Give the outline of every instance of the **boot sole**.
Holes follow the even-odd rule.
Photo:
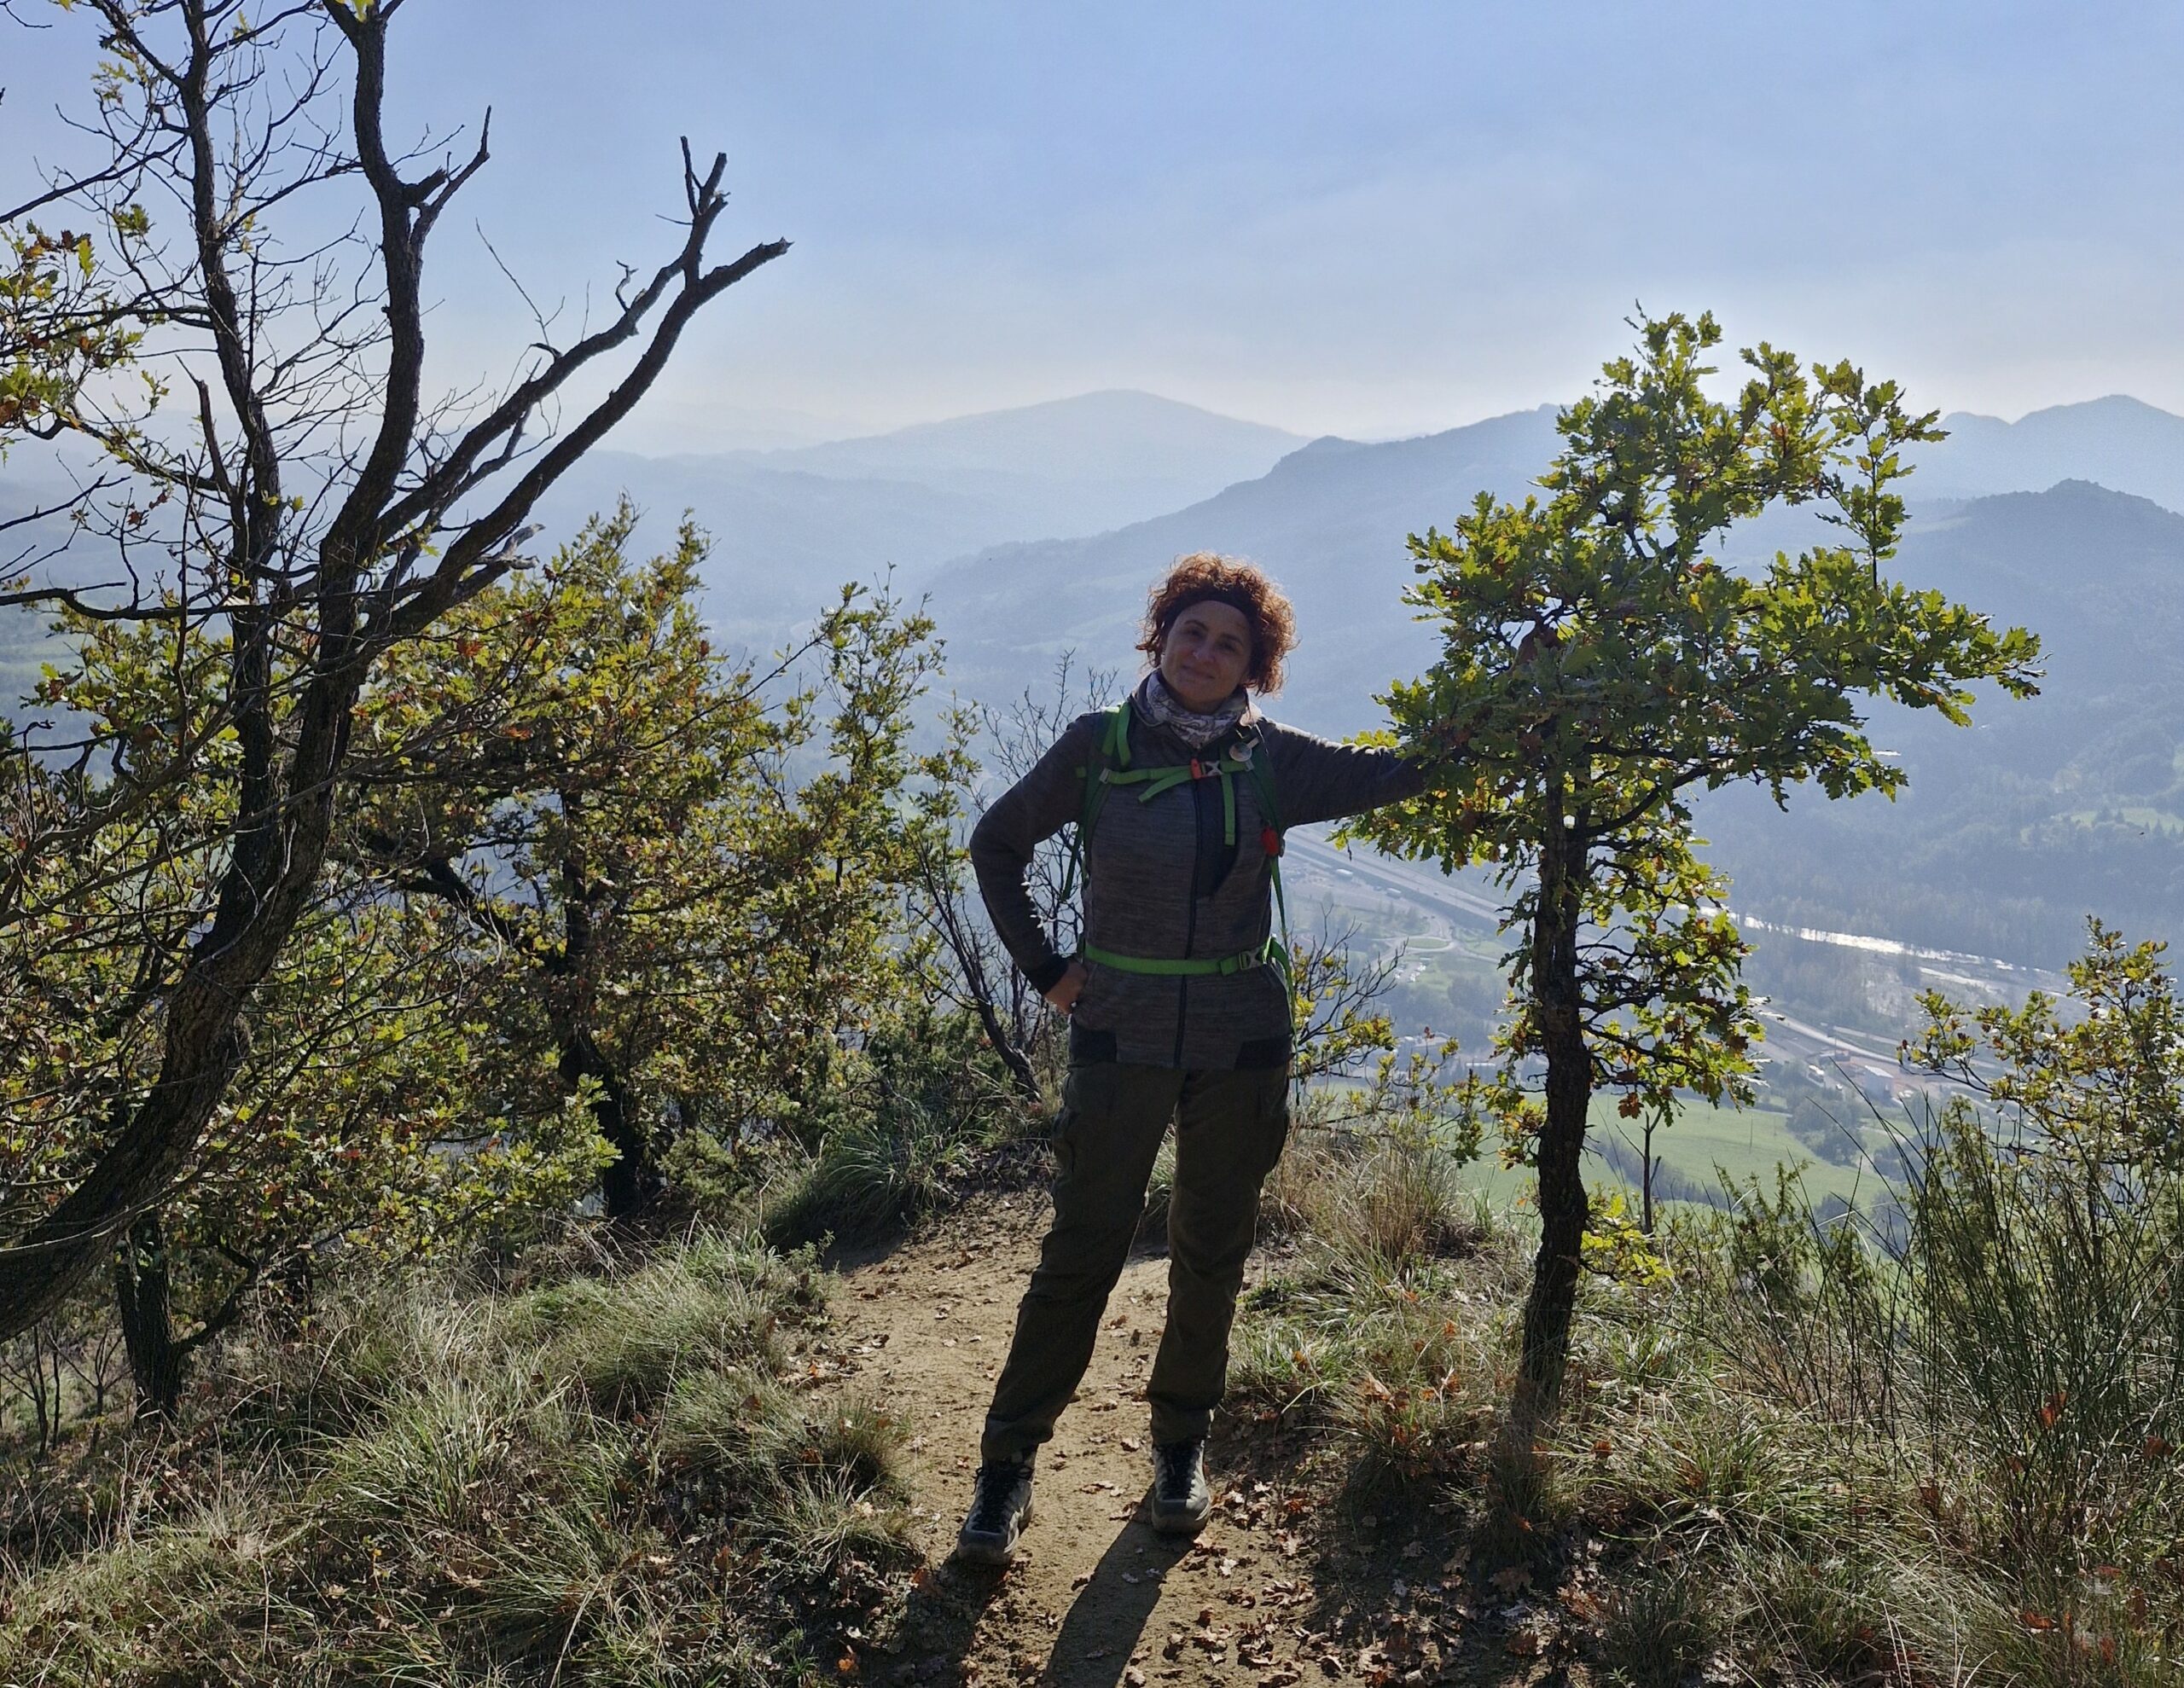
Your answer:
[[[1210,1502],[1204,1511],[1164,1514],[1157,1507],[1151,1509],[1151,1524],[1157,1533],[1172,1535],[1194,1534],[1203,1528],[1211,1517]]]

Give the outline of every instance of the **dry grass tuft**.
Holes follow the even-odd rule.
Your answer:
[[[909,1563],[898,1423],[883,1410],[814,1388],[795,1351],[825,1320],[823,1283],[809,1262],[708,1236],[619,1271],[591,1273],[513,1293],[450,1280],[339,1300],[306,1337],[257,1333],[229,1354],[235,1387],[163,1442],[127,1441],[109,1457],[179,1473],[172,1482],[136,1471],[97,1536],[70,1552],[0,1563],[0,1652],[24,1685],[462,1681],[618,1685],[782,1680],[833,1671],[846,1631],[880,1610],[890,1575]]]

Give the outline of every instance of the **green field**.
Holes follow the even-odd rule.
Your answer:
[[[1740,1185],[1756,1178],[1763,1189],[1771,1192],[1777,1165],[1803,1163],[1805,1189],[1815,1204],[1833,1194],[1856,1205],[1870,1200],[1877,1190],[1873,1176],[1817,1160],[1789,1131],[1786,1114],[1763,1108],[1740,1110],[1716,1107],[1693,1099],[1681,1105],[1676,1123],[1657,1135],[1653,1149],[1669,1171],[1711,1188],[1718,1185],[1717,1167]],[[1491,1146],[1467,1175],[1500,1202],[1529,1196],[1534,1180],[1529,1169],[1502,1169]],[[1612,1098],[1594,1100],[1592,1140],[1596,1142],[1623,1128],[1635,1153],[1638,1138],[1629,1124],[1616,1117]],[[1596,1155],[1588,1155],[1583,1172],[1589,1188],[1630,1187],[1622,1177]]]

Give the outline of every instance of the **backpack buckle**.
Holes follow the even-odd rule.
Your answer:
[[[1283,853],[1283,841],[1281,834],[1273,827],[1269,826],[1262,828],[1261,840],[1263,853],[1269,857],[1279,858]]]

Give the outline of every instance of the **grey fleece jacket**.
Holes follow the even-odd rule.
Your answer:
[[[1235,844],[1226,844],[1219,780],[1188,780],[1146,802],[1138,786],[1112,787],[1095,827],[1082,889],[1085,943],[1118,954],[1151,958],[1225,958],[1264,944],[1272,922],[1269,866],[1254,781],[1241,774],[1234,778]],[[1277,970],[1263,965],[1227,975],[1158,977],[1087,962],[1088,978],[1072,1012],[1072,1061],[1109,1060],[1195,1070],[1284,1066],[1290,1054],[1291,1000]],[[1104,711],[1079,716],[1034,768],[989,808],[973,832],[969,850],[981,892],[996,929],[1018,966],[1041,991],[1056,983],[1069,965],[1037,920],[1025,881],[1036,845],[1081,818],[1086,770],[1095,768],[1110,716]],[[1266,721],[1252,706],[1226,737],[1195,753],[1210,764],[1235,745],[1270,759],[1275,803],[1285,827],[1346,816],[1417,793],[1425,771],[1391,751],[1343,745]],[[1130,768],[1188,763],[1194,752],[1131,712]]]

